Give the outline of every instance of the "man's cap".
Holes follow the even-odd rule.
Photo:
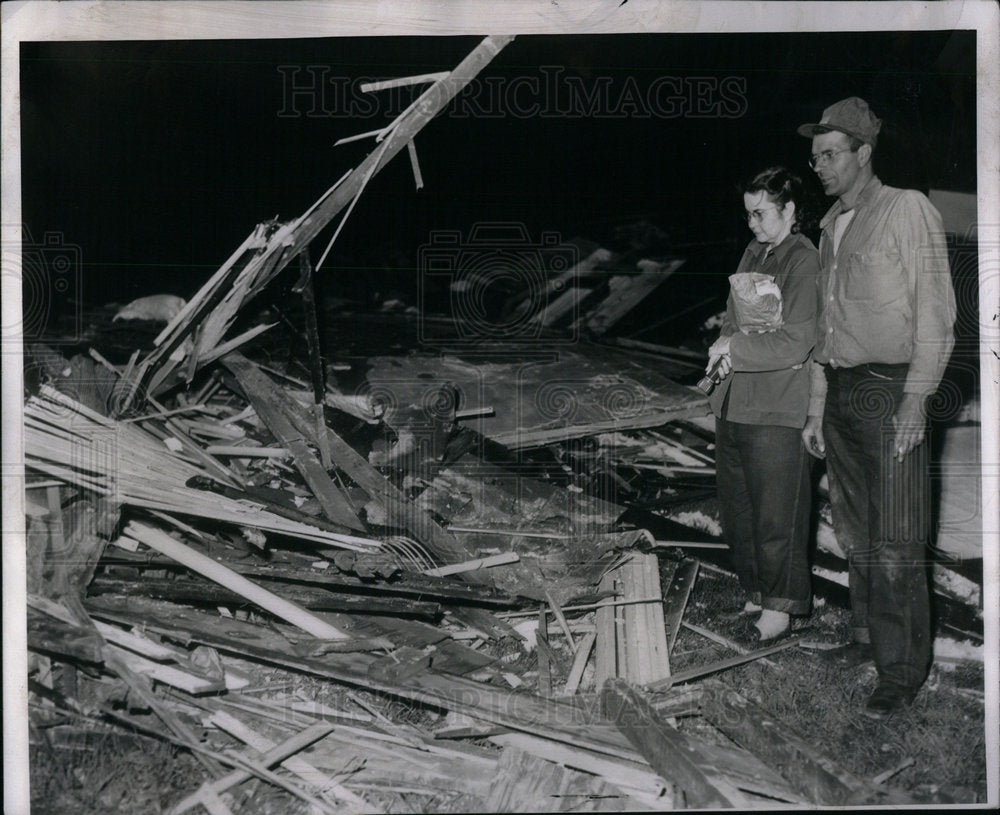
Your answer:
[[[865,101],[857,97],[851,97],[835,103],[824,110],[820,122],[801,125],[796,131],[801,135],[810,138],[818,134],[834,130],[842,132],[874,147],[881,127],[881,120],[874,115]]]

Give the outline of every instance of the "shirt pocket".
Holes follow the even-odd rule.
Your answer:
[[[883,312],[887,309],[907,311],[905,304],[908,303],[908,284],[906,272],[897,253],[879,250],[859,252],[850,255],[847,260],[844,288],[845,297],[848,301],[865,306],[873,312]]]

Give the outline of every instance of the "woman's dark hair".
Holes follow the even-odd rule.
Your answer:
[[[795,211],[792,232],[800,232],[811,227],[813,214],[813,203],[800,177],[784,167],[776,166],[765,169],[741,185],[741,193],[746,194],[764,192],[769,195],[774,202],[783,207],[790,201],[795,203]]]

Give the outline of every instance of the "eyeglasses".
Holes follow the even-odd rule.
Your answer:
[[[849,148],[835,150],[827,150],[823,151],[818,154],[811,155],[808,161],[811,168],[815,170],[820,164],[827,165],[833,160],[836,155],[845,152],[854,152]]]
[[[747,222],[755,221],[759,222],[764,218],[764,213],[768,211],[780,209],[781,207],[776,206],[772,207],[764,208],[746,212],[744,216]]]

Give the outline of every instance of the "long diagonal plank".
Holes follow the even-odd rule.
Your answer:
[[[609,679],[601,690],[601,707],[606,716],[614,721],[631,744],[663,778],[675,781],[684,791],[688,806],[693,808],[746,807],[746,799],[737,789],[715,776],[710,763],[698,750],[695,744],[683,734],[669,727],[636,689],[620,679]]]
[[[258,416],[275,436],[281,445],[291,452],[295,465],[317,499],[328,519],[347,528],[364,531],[364,526],[359,520],[343,494],[327,474],[321,463],[307,446],[303,437],[295,428],[287,415],[286,401],[290,401],[256,365],[236,351],[225,356],[222,362],[234,375]]]

